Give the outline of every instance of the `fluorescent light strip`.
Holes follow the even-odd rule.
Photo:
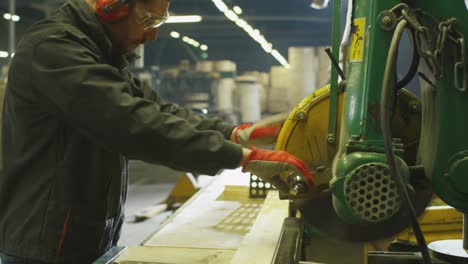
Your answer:
[[[166,23],[195,23],[200,22],[202,21],[202,17],[198,15],[186,15],[182,16],[170,16]]]
[[[213,2],[220,12],[224,13],[225,12],[229,9],[225,3],[221,0],[212,0]]]
[[[276,59],[284,66],[284,65],[288,65],[289,66],[285,66],[286,68],[290,68],[290,67],[287,61],[277,50],[272,50],[271,52],[272,56]]]
[[[237,26],[241,28],[253,39],[263,48],[266,53],[270,53],[274,58],[286,68],[291,68],[288,62],[277,50],[273,49],[273,45],[265,39],[265,38],[258,29],[255,29],[244,20],[239,17],[240,14],[242,14],[242,9],[237,6],[233,7],[234,11],[229,9],[225,3],[221,0],[212,0],[212,1],[221,13],[222,12],[229,20],[234,22]]]
[[[9,57],[9,53],[4,51],[0,51],[0,58],[8,58]]]
[[[180,33],[176,32],[177,31],[172,31],[170,34],[170,36],[177,39],[178,38],[180,38]]]
[[[199,48],[203,51],[204,51],[208,50],[208,46],[197,41],[187,36],[182,36],[182,41],[197,48]],[[175,31],[171,31],[170,36],[173,38],[179,39],[181,36],[181,34]]]
[[[10,19],[14,21],[14,22],[18,22],[20,19],[21,18],[17,15],[12,15],[9,13],[4,13],[3,18],[7,20],[11,20]]]
[[[235,6],[234,5],[233,10],[236,14],[241,15],[243,11],[239,6]]]
[[[235,22],[239,19],[238,15],[236,14],[231,10],[228,10],[224,13],[227,18],[232,21]]]

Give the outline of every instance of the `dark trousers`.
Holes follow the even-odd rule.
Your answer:
[[[48,264],[43,262],[32,260],[26,259],[18,257],[7,255],[0,252],[0,264]]]

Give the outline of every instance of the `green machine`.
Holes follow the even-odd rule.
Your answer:
[[[367,173],[367,176],[378,175],[388,178],[388,192],[394,191],[397,196],[401,195],[395,190],[399,180],[389,176],[392,172],[399,175],[411,197],[413,190],[409,184],[410,172],[409,165],[419,165],[418,169],[423,171],[432,184],[433,191],[448,204],[462,211],[468,211],[468,160],[466,155],[468,148],[468,122],[463,122],[465,110],[468,110],[468,95],[466,91],[468,79],[464,55],[467,50],[464,40],[464,35],[468,35],[468,12],[462,0],[448,3],[441,1],[409,1],[403,5],[398,1],[363,1],[354,8],[354,32],[348,56],[348,69],[344,108],[340,137],[340,148],[334,168],[336,172],[331,185],[338,214],[349,222],[381,222],[397,214],[402,205],[386,206],[387,211],[367,215],[349,205],[352,198],[349,194],[357,188],[351,188],[356,181],[361,183],[359,173],[366,168],[375,168],[376,173]],[[416,44],[416,51],[421,62],[417,71],[423,79],[421,83],[422,99],[422,113],[420,143],[415,163],[410,164],[403,156],[405,146],[400,138],[393,137],[390,128],[390,121],[395,109],[396,95],[402,87],[401,82],[395,78],[395,67],[399,41],[404,29],[410,30]],[[373,182],[372,178],[368,178],[366,185]],[[394,200],[403,202],[402,198]]]
[[[322,183],[322,193],[318,195],[304,192],[291,198],[294,209],[299,211],[306,224],[311,226],[323,234],[340,239],[356,241],[374,241],[395,235],[411,225],[416,235],[424,263],[431,263],[428,249],[417,220],[435,194],[447,204],[468,215],[468,123],[465,116],[468,111],[468,66],[465,58],[468,51],[464,36],[468,36],[468,5],[462,0],[441,1],[437,0],[351,0],[352,16],[348,21],[351,25],[351,33],[340,43],[340,1],[334,1],[333,52],[329,52],[334,66],[329,89],[313,95],[298,106],[290,116],[287,131],[280,135],[278,148],[287,150],[305,160]],[[328,123],[323,151],[328,153],[328,161],[314,157],[309,158],[293,145],[295,131],[301,127],[301,120],[306,119],[310,105],[317,104],[322,93],[327,93]],[[429,245],[432,255],[450,263],[467,263],[468,235],[463,241],[457,240],[434,242]],[[399,44],[404,32],[408,32],[412,40],[414,49],[412,63],[405,77],[398,80],[396,73],[396,64]],[[416,76],[420,78],[421,98],[416,97],[403,88]],[[341,50],[342,66],[337,61]]]

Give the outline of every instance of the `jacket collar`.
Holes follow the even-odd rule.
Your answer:
[[[62,14],[64,22],[76,27],[94,41],[102,52],[109,60],[111,64],[121,69],[125,68],[130,63],[134,62],[139,57],[133,52],[124,55],[118,56],[112,54],[113,48],[112,42],[109,36],[110,34],[105,28],[92,11],[84,0],[68,0],[59,10],[59,14]]]

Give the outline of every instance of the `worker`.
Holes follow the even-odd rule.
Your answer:
[[[237,128],[218,119],[203,118],[182,107],[163,101],[156,93],[143,90],[141,82],[131,75],[125,66],[136,58],[131,51],[148,41],[156,39],[159,26],[168,19],[169,0],[69,0],[53,15],[31,27],[19,43],[9,73],[3,116],[3,158],[4,172],[0,179],[0,248],[2,264],[21,263],[91,263],[117,243],[123,221],[128,181],[127,160],[134,159],[167,166],[178,170],[214,175],[221,169],[232,169],[242,166],[244,171],[254,173],[266,181],[284,171],[291,171],[300,176],[313,188],[313,180],[305,164],[288,153],[241,147],[233,141],[246,143],[249,139],[272,138],[278,130],[276,126],[241,126]]]

